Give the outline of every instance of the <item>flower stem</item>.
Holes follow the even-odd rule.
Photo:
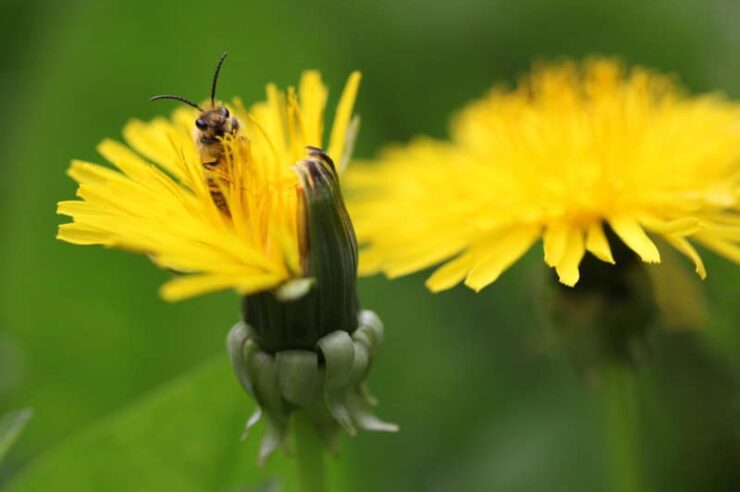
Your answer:
[[[643,488],[638,439],[637,403],[635,389],[634,370],[629,367],[613,363],[607,365],[604,369],[603,396],[608,439],[612,490],[616,492],[643,492]]]
[[[293,427],[296,465],[300,492],[327,492],[325,469],[324,445],[312,423],[304,412],[296,411],[293,416]]]

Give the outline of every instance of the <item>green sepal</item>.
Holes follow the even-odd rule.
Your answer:
[[[352,418],[361,429],[369,431],[390,432],[397,432],[399,429],[399,425],[382,421],[372,411],[370,402],[365,397],[358,388],[353,388],[346,394],[346,404],[349,412]]]
[[[383,339],[383,325],[374,313],[364,310],[357,318],[358,328],[351,333],[341,330],[336,330],[319,339],[312,350],[292,349],[273,352],[262,348],[256,331],[249,325],[241,322],[232,328],[227,339],[227,345],[235,372],[241,384],[255,399],[258,406],[245,425],[244,438],[258,421],[262,420],[266,426],[260,447],[258,463],[262,464],[285,440],[291,414],[295,411],[301,411],[308,415],[329,449],[334,450],[339,429],[344,428],[351,436],[356,434],[355,425],[365,430],[391,432],[399,429],[396,425],[381,421],[371,410],[377,402],[367,391],[366,380],[373,361]]]
[[[345,429],[351,436],[357,434],[345,405],[345,398],[349,384],[351,380],[355,353],[353,339],[345,331],[335,331],[320,339],[317,344],[324,356],[325,364],[324,396],[327,407],[332,415]]]
[[[250,335],[250,331],[248,325],[243,322],[239,322],[232,327],[227,337],[227,349],[234,372],[238,380],[247,393],[254,397],[254,393],[251,382],[248,377],[245,359],[243,351],[246,342]]]
[[[259,466],[263,466],[271,455],[278,449],[285,439],[286,424],[281,424],[268,417],[264,419],[265,425],[264,434],[260,446],[257,462]]]
[[[649,357],[651,332],[656,324],[658,314],[652,286],[645,263],[630,249],[619,240],[610,229],[605,229],[616,265],[603,262],[590,255],[586,255],[580,265],[581,278],[574,287],[567,287],[552,281],[548,290],[549,319],[558,344],[574,365],[588,379],[598,380],[603,369],[613,364],[632,366],[642,363]]]
[[[373,352],[375,345],[374,339],[368,330],[360,326],[352,335],[352,339],[358,342],[363,344],[369,351]]]
[[[354,357],[351,378],[349,383],[352,387],[361,385],[367,377],[370,365],[370,351],[368,347],[366,347],[364,343],[356,341],[354,343]]]
[[[246,359],[248,375],[254,386],[255,398],[262,408],[265,424],[265,432],[259,452],[258,463],[263,464],[266,460],[280,445],[283,440],[287,421],[287,415],[283,407],[283,403],[278,383],[276,364],[273,357],[257,349]]]
[[[370,406],[374,407],[378,405],[379,403],[378,399],[371,393],[365,381],[359,387],[360,393]]]
[[[318,381],[318,358],[315,352],[300,350],[290,350],[275,353],[275,360],[277,371],[278,384],[281,394],[286,400],[301,407],[306,407],[312,404],[316,397]]]
[[[382,345],[384,337],[384,328],[382,322],[375,312],[368,310],[361,310],[358,314],[358,327],[366,327],[369,331],[378,347]]]
[[[302,409],[310,418],[322,439],[330,452],[335,453],[338,451],[337,443],[340,430],[344,428],[338,424],[335,418],[329,411],[325,403],[324,394],[325,369],[320,367],[318,373],[318,379],[317,394],[322,397],[316,398],[313,404]]]
[[[363,343],[370,351],[370,359],[376,357],[382,344],[384,335],[382,322],[379,319],[372,311],[364,310],[359,313],[358,318],[359,326],[352,335],[353,339]]]
[[[242,434],[241,439],[243,441],[247,439],[249,435],[251,430],[261,419],[262,415],[262,411],[261,406],[257,405],[254,411],[247,420],[244,430]]]

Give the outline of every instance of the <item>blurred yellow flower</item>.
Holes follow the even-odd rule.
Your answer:
[[[323,120],[327,91],[318,72],[308,71],[303,73],[297,93],[292,87],[284,94],[273,85],[267,85],[267,100],[253,106],[248,112],[238,99],[229,108],[242,124],[237,136],[223,139],[227,168],[219,170],[216,180],[227,203],[229,213],[223,213],[214,203],[192,134],[198,112],[190,108],[177,109],[170,120],[158,118],[150,122],[132,121],[123,129],[127,145],[110,140],[103,141],[97,149],[116,169],[74,160],[68,174],[80,184],[76,195],[82,200],[59,202],[58,213],[73,217],[73,222],[59,227],[58,239],[77,244],[97,244],[145,253],[159,266],[183,273],[162,286],[161,293],[167,300],[176,300],[216,290],[232,288],[242,295],[273,288],[291,279],[303,276],[300,201],[301,181],[292,167],[306,156],[306,146],[322,147]],[[327,153],[339,162],[347,161],[352,139],[351,116],[360,78],[359,73],[352,73],[339,101]]]
[[[488,95],[464,108],[453,120],[450,142],[424,138],[385,151],[376,163],[353,167],[346,180],[355,193],[350,208],[363,250],[360,263],[361,273],[381,271],[394,278],[443,262],[426,283],[433,292],[448,289],[463,281],[477,291],[493,282],[539,240],[543,240],[545,262],[556,270],[561,283],[572,286],[579,281],[579,264],[587,251],[604,262],[614,263],[604,227],[608,227],[645,262],[658,263],[661,258],[653,238],[658,236],[692,260],[699,275],[705,277],[705,267],[693,244],[698,243],[736,262],[740,262],[740,106],[717,95],[690,97],[670,77],[640,68],[627,69],[612,59],[592,59],[580,64],[566,62],[536,66],[512,91],[496,86]]]

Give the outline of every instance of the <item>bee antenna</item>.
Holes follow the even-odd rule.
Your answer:
[[[221,68],[224,61],[228,54],[228,52],[223,52],[220,57],[217,64],[214,75],[212,83],[211,92],[211,97],[210,97],[212,107],[215,103],[215,96],[217,85],[217,83]]]
[[[170,99],[179,101],[189,105],[203,112],[205,111],[197,104],[188,99],[181,96],[164,94],[166,95],[157,95],[150,98],[150,101],[154,101],[164,99]]]

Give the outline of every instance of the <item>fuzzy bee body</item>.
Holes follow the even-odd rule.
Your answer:
[[[152,97],[151,100],[168,99],[178,100],[196,108],[200,111],[195,123],[193,137],[199,153],[200,161],[203,167],[207,186],[214,204],[222,212],[228,215],[230,214],[227,201],[222,192],[223,185],[229,183],[229,177],[225,162],[224,138],[228,136],[234,136],[238,133],[240,126],[238,119],[230,114],[227,108],[215,102],[215,93],[219,74],[227,53],[223,53],[219,59],[214,75],[211,88],[210,107],[206,109],[183,97],[172,95],[161,95]]]
[[[207,185],[213,201],[219,210],[227,214],[229,213],[227,202],[221,190],[221,183],[228,182],[228,173],[225,168],[225,151],[222,139],[229,135],[236,135],[240,127],[238,119],[230,115],[228,109],[222,106],[217,106],[212,109],[201,113],[195,122],[194,139],[198,149],[201,163],[203,167]]]

